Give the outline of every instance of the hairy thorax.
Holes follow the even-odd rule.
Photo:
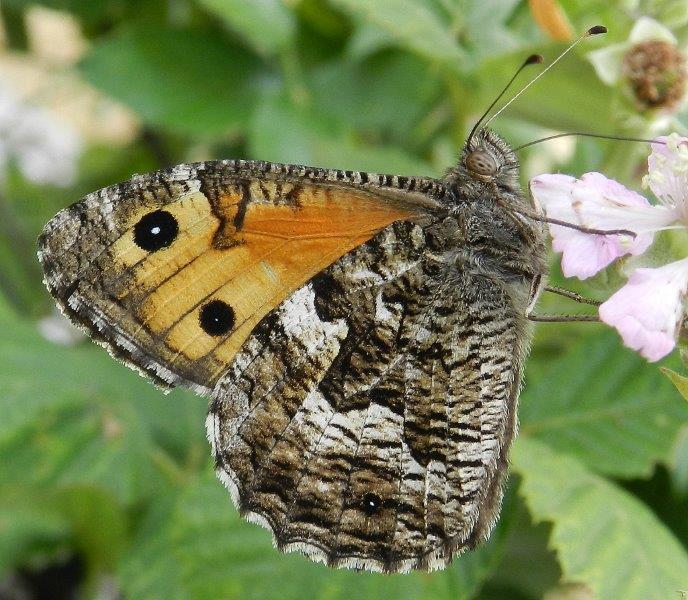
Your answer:
[[[501,204],[504,199],[511,200],[504,195],[496,202],[494,196],[485,196],[481,198],[464,199],[455,203],[447,217],[425,228],[425,235],[428,245],[426,251],[427,255],[446,265],[453,265],[457,271],[466,271],[498,279],[509,284],[521,283],[528,285],[535,279],[543,276],[547,273],[545,238],[544,233],[538,222],[532,221],[509,209],[510,204]],[[526,202],[514,194],[513,201]]]

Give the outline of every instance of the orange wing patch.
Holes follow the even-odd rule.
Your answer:
[[[204,361],[212,373],[219,375],[236,353],[262,318],[316,274],[393,222],[415,218],[413,210],[364,192],[334,188],[253,182],[228,189],[212,203],[200,191],[166,206],[182,225],[178,239],[168,248],[151,254],[133,265],[132,285],[122,295],[134,294],[142,300],[136,303],[135,313],[142,326],[161,338],[174,356],[172,362]],[[219,301],[231,309],[232,327],[225,333],[208,333],[201,325],[201,312],[212,301]],[[123,261],[130,267],[134,259],[128,251]],[[121,250],[128,248],[126,242],[120,240]]]

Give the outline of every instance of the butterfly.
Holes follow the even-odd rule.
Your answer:
[[[39,255],[47,287],[65,314],[114,356],[164,388],[183,386],[211,399],[206,427],[218,475],[243,516],[270,529],[280,551],[297,551],[332,566],[388,572],[442,569],[459,553],[487,538],[498,517],[510,443],[515,436],[517,401],[532,329],[527,316],[543,287],[547,270],[543,224],[521,216],[536,209],[520,190],[518,159],[506,143],[490,130],[482,129],[469,139],[457,164],[441,179],[398,176],[242,160],[223,160],[180,165],[99,190],[55,215],[39,237]]]

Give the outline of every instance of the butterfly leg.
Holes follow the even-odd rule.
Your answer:
[[[526,317],[530,320],[536,322],[599,322],[599,317],[596,315],[575,315],[571,314],[557,315],[539,315],[532,312],[532,304],[526,311]],[[575,292],[555,286],[546,285],[541,289],[562,296],[580,303],[592,305],[597,307],[602,303],[596,300],[587,298]]]
[[[600,322],[598,315],[576,315],[572,314],[556,315],[542,315],[530,313],[526,315],[529,320],[535,322]]]

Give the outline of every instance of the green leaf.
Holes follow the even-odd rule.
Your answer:
[[[52,554],[67,542],[73,544],[84,559],[90,575],[105,572],[112,573],[124,547],[128,535],[126,517],[121,507],[105,491],[88,486],[46,487],[22,484],[18,486],[0,486],[0,572],[25,564],[34,559],[45,559],[46,554]]]
[[[171,20],[169,15],[174,12],[174,7],[170,6],[167,10],[161,10],[160,0],[10,0],[3,0],[2,5],[19,10],[27,10],[37,5],[44,6],[50,9],[69,12],[78,21],[80,33],[89,38],[96,38],[102,36],[104,31],[109,31],[117,24],[124,21],[135,22],[142,19],[162,24]]]
[[[248,2],[244,0],[197,0],[198,3],[222,19],[233,29],[245,37],[258,52],[265,55],[272,55],[293,42],[296,30],[293,15],[281,0],[252,0]]]
[[[397,42],[396,38],[392,33],[385,29],[383,29],[372,23],[363,21],[357,26],[350,37],[346,49],[346,53],[349,58],[354,61],[358,61],[369,57],[380,51],[392,48],[400,48],[407,49]]]
[[[657,461],[668,462],[678,431],[688,420],[688,405],[678,397],[668,382],[658,371],[635,354],[620,347],[620,342],[614,333],[605,331],[585,338],[557,360],[534,361],[529,366],[520,410],[521,432],[544,442],[555,450],[573,455],[595,471],[620,477],[649,476]]]
[[[281,554],[272,546],[268,532],[254,524],[243,521],[232,506],[227,492],[209,470],[191,483],[177,496],[167,498],[160,502],[143,526],[141,536],[135,540],[120,566],[120,578],[125,596],[135,598],[161,597],[170,598],[278,599],[283,600],[309,598],[319,600],[394,598],[398,600],[415,599],[440,600],[472,597],[482,580],[492,568],[501,544],[498,533],[491,542],[460,558],[446,571],[430,574],[388,575],[332,569],[312,562],[298,554]]]
[[[420,0],[386,0],[382,2],[372,2],[368,0],[333,0],[333,4],[386,32],[402,47],[412,50],[427,58],[447,63],[456,68],[465,61],[466,55],[445,22],[434,12],[427,2]]]
[[[0,458],[5,466],[3,476],[6,482],[28,482],[38,485],[95,485],[106,489],[122,502],[128,503],[141,500],[157,492],[164,485],[164,479],[158,471],[154,461],[159,450],[138,419],[115,408],[86,404],[72,409],[46,409],[28,426],[0,445]]]
[[[81,70],[85,78],[107,94],[132,108],[146,123],[163,127],[181,133],[220,136],[245,124],[255,101],[256,86],[255,81],[260,69],[257,59],[239,46],[228,41],[218,33],[211,30],[188,30],[154,27],[143,24],[122,28],[114,36],[96,44],[81,63]]]
[[[41,489],[29,486],[1,486],[0,491],[0,574],[4,574],[17,565],[24,564],[36,556],[41,557],[55,552],[69,535],[69,522],[52,504],[41,501]]]
[[[41,272],[34,258],[34,238],[28,234],[25,226],[21,219],[16,218],[13,211],[4,198],[0,197],[0,293],[19,311],[37,316],[42,310],[38,283],[41,278]]]
[[[0,352],[5,358],[0,366],[0,413],[0,461],[3,465],[3,480],[47,484],[78,484],[99,485],[111,491],[123,502],[130,502],[155,493],[176,461],[207,454],[207,444],[203,436],[204,400],[190,394],[176,391],[167,397],[141,378],[109,357],[106,352],[88,342],[76,348],[55,346],[42,338],[31,324],[16,317],[0,302]],[[165,447],[173,447],[178,456],[170,456]]]
[[[359,141],[347,125],[338,120],[318,114],[308,107],[296,107],[281,95],[274,95],[265,98],[257,110],[251,125],[248,139],[250,155],[273,161],[304,164],[325,167],[416,175],[421,174],[431,174],[432,169],[421,161],[413,158],[397,148],[389,146],[375,146]]]
[[[80,0],[6,0],[2,3],[16,9],[26,9],[37,4],[56,10],[69,11],[85,21],[91,21],[111,16],[113,12],[117,12],[113,0],[91,0],[87,3]]]
[[[89,570],[93,573],[104,571],[112,573],[124,549],[128,533],[128,524],[123,510],[109,493],[93,486],[68,486],[50,490],[47,496],[38,497],[47,501],[63,514],[70,524],[71,533],[77,548],[87,561]]]
[[[684,399],[688,400],[688,378],[679,374],[672,370],[664,367],[659,370],[665,375],[666,375],[673,384]]]
[[[311,91],[313,103],[322,112],[345,121],[350,125],[364,130],[389,132],[390,138],[402,141],[412,135],[414,126],[431,110],[431,103],[441,92],[441,81],[437,70],[429,69],[425,61],[415,55],[398,51],[390,51],[376,54],[365,60],[355,63],[334,61],[314,71],[312,75]],[[394,110],[390,110],[390,98],[394,98]]]
[[[336,9],[330,4],[328,0],[301,0],[293,7],[301,22],[311,28],[316,35],[312,35],[308,36],[311,41],[316,39],[320,36],[331,43],[349,34],[352,28],[350,21],[341,11]]]
[[[544,523],[534,524],[524,500],[517,495],[519,477],[511,476],[504,499],[514,507],[509,510],[509,504],[502,508],[497,532],[508,519],[508,535],[499,561],[491,573],[483,588],[486,598],[543,598],[548,590],[554,587],[561,579],[561,570],[558,564],[555,552],[548,547],[549,541],[550,527]],[[509,588],[510,592],[494,593],[494,587]],[[535,570],[531,565],[538,565]]]
[[[523,479],[520,490],[534,519],[552,522],[551,545],[556,550],[566,581],[586,583],[599,599],[650,600],[663,600],[674,597],[688,586],[688,553],[672,534],[647,507],[621,488],[594,474],[574,458],[557,453],[545,445],[523,434],[515,444],[512,453],[513,466]]]
[[[463,22],[462,33],[466,40],[466,45],[470,47],[473,55],[478,59],[503,53],[510,50],[515,50],[519,45],[517,36],[507,28],[506,24],[520,2],[516,0],[482,0],[478,2],[453,2],[456,6],[452,12],[453,18]]]
[[[133,377],[134,385],[121,388],[122,381],[113,381],[122,367],[108,358],[104,352],[98,351],[87,342],[72,348],[54,345],[41,337],[34,323],[17,317],[4,302],[0,302],[0,326],[4,334],[0,339],[0,352],[5,358],[0,365],[0,411],[4,415],[0,422],[0,443],[20,433],[24,428],[38,420],[47,410],[80,407],[91,397],[125,396],[139,393],[138,378]],[[152,388],[146,393],[146,386],[142,384],[145,398],[156,393]]]
[[[673,486],[677,493],[684,497],[688,497],[688,423],[678,436],[673,452],[671,463],[671,475]]]

